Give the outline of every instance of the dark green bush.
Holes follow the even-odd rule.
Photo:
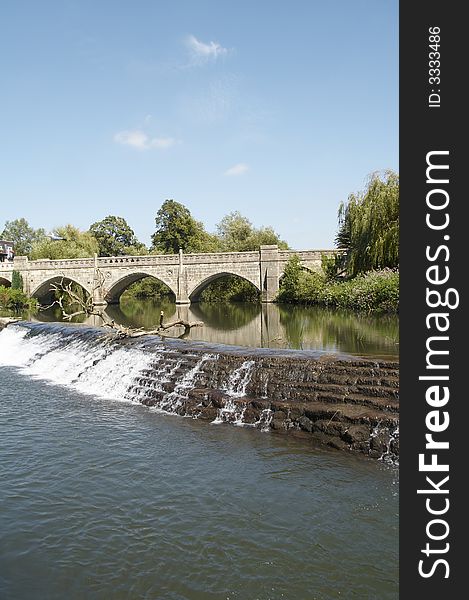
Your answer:
[[[0,307],[10,310],[18,311],[24,309],[32,309],[37,307],[37,300],[34,298],[29,298],[25,293],[18,289],[8,288],[0,285]]]
[[[303,269],[297,257],[292,257],[286,266],[276,301],[304,304],[316,304],[324,306],[346,308],[364,312],[398,312],[399,304],[399,272],[389,269],[378,271],[371,271],[351,279],[340,281],[329,281],[324,274],[310,272]]]
[[[13,269],[12,276],[11,288],[23,291],[23,279],[21,275],[18,271],[14,270]]]

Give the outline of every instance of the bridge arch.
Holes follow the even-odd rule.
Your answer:
[[[127,274],[122,277],[110,285],[104,297],[105,301],[109,304],[118,304],[121,296],[130,285],[147,277],[150,277],[161,282],[167,286],[176,297],[177,293],[172,283],[165,278],[157,276],[147,272],[136,272]]]
[[[86,293],[87,295],[91,296],[92,294],[91,290],[85,285],[81,282],[73,278],[63,275],[59,275],[54,277],[46,279],[38,285],[35,289],[31,291],[30,296],[35,297],[40,300],[47,302],[52,302],[54,298],[54,294],[52,288],[51,290],[51,285],[56,284],[63,282],[66,284],[70,283],[74,283],[81,287]]]
[[[239,274],[239,273],[228,271],[223,271],[209,276],[200,281],[192,287],[192,290],[187,294],[191,302],[195,302],[199,301],[200,295],[205,288],[211,283],[221,278],[230,276],[231,277],[236,277],[247,281],[251,284],[260,292],[262,291],[259,286],[258,281],[253,281],[253,279]]]
[[[11,282],[9,279],[5,278],[2,276],[0,276],[0,286],[9,287],[11,287]]]

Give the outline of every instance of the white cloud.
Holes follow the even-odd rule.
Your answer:
[[[114,141],[117,143],[130,146],[139,150],[147,150],[155,148],[162,149],[171,147],[176,143],[175,139],[168,137],[158,137],[150,138],[144,131],[136,129],[137,130],[128,130],[119,132],[114,135]]]
[[[176,140],[174,138],[166,137],[160,137],[158,138],[153,138],[149,140],[149,144],[148,147],[151,148],[168,148],[176,144]]]
[[[231,167],[227,170],[225,171],[224,175],[231,176],[237,176],[241,175],[245,173],[249,170],[249,166],[247,164],[243,163],[239,163]]]
[[[223,47],[219,43],[211,41],[207,44],[198,40],[195,36],[191,35],[186,38],[186,45],[189,51],[193,63],[198,64],[202,64],[211,60],[215,60],[220,56],[228,54],[228,49]]]

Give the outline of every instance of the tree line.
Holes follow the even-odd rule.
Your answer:
[[[391,297],[390,305],[397,306],[399,276],[388,274],[389,269],[396,271],[399,263],[399,176],[391,170],[371,174],[364,190],[350,195],[338,208],[338,229],[335,240],[337,252],[334,258],[323,259],[323,274],[314,274],[304,271],[294,257],[287,267],[281,285],[279,300],[289,302],[314,303],[361,306],[362,300],[346,300],[354,295],[354,289],[370,289],[360,278],[371,271],[382,271],[382,277],[374,275],[370,281],[380,286],[379,294]],[[288,245],[270,226],[255,228],[248,218],[235,211],[225,216],[217,226],[215,234],[206,231],[203,223],[195,219],[188,208],[173,199],[166,199],[155,215],[155,228],[149,248],[138,240],[133,230],[123,217],[110,215],[92,224],[86,232],[70,224],[55,228],[50,236],[42,228],[34,230],[24,218],[6,222],[0,238],[13,242],[16,256],[25,255],[32,259],[68,259],[98,256],[110,256],[178,253],[180,249],[188,253],[258,250],[263,244],[276,244],[282,249],[288,249]],[[260,296],[251,284],[238,278],[229,278],[215,281],[203,292],[201,299],[208,301],[231,300],[256,300]],[[124,296],[138,298],[163,296],[170,292],[163,283],[148,278],[134,284]]]
[[[56,227],[49,236],[43,228],[35,229],[30,226],[26,219],[22,218],[6,222],[0,237],[13,242],[16,256],[23,255],[32,260],[43,259],[66,259],[92,257],[95,253],[99,256],[113,256],[178,253],[180,249],[187,253],[194,253],[232,251],[246,251],[258,249],[262,244],[276,244],[285,249],[289,247],[271,227],[255,228],[248,218],[235,211],[225,216],[217,226],[217,232],[213,234],[206,231],[204,224],[194,218],[188,208],[172,199],[164,201],[155,218],[155,231],[152,236],[152,244],[148,247],[138,240],[133,230],[123,217],[110,215],[92,224],[86,232],[70,224]]]
[[[350,195],[347,202],[340,205],[338,215],[338,230],[335,241],[338,251],[334,257],[323,257],[321,273],[312,273],[302,269],[300,261],[297,257],[292,257],[286,266],[277,301],[284,302],[321,305],[338,308],[346,308],[364,312],[399,312],[399,175],[389,170],[382,173],[373,173],[369,178],[364,191]]]
[[[173,199],[166,199],[156,214],[155,227],[150,248],[138,240],[133,230],[123,217],[110,215],[92,224],[86,232],[70,224],[55,228],[50,236],[42,228],[34,230],[23,217],[7,223],[0,237],[14,243],[15,254],[28,256],[30,260],[45,259],[67,259],[91,257],[95,254],[102,257],[112,256],[178,253],[180,249],[185,253],[192,253],[258,250],[261,245],[276,244],[284,250],[289,247],[270,226],[256,228],[248,218],[235,211],[225,216],[217,226],[216,234],[207,232],[203,223],[195,219],[188,208]],[[202,295],[203,300],[257,300],[258,294],[248,282],[229,276],[226,280],[214,282]],[[171,294],[170,290],[162,283],[151,278],[146,278],[132,285],[125,293],[123,299],[136,298],[160,298]]]

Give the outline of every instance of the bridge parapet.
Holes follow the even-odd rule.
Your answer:
[[[14,263],[0,263],[0,277],[11,282],[11,274],[14,269],[19,271],[23,277],[25,293],[41,297],[50,291],[50,285],[63,277],[77,283],[93,296],[94,303],[118,302],[121,295],[129,285],[147,276],[151,276],[165,283],[174,292],[177,304],[187,304],[196,300],[207,285],[218,278],[228,275],[238,276],[252,283],[261,293],[263,302],[271,302],[275,300],[286,263],[291,256],[297,255],[305,268],[312,270],[320,270],[322,256],[335,254],[335,250],[281,250],[275,245],[264,245],[257,251],[186,254],[157,255],[102,257],[54,260],[46,259],[31,261],[26,257],[15,257]]]
[[[135,256],[104,257],[97,258],[97,264],[102,267],[123,265],[128,266],[136,265],[145,266],[165,265],[172,264],[177,265],[179,262],[179,255],[139,255]]]
[[[323,255],[331,256],[337,253],[337,250],[332,250],[307,250],[303,251],[287,250],[283,250],[279,251],[279,259],[283,261],[287,261],[290,257],[295,255],[299,257],[300,260],[317,260],[321,261]]]
[[[9,272],[14,270],[14,267],[13,262],[7,261],[5,262],[0,262],[0,272],[4,271]]]
[[[62,259],[58,260],[48,259],[34,260],[30,261],[25,257],[17,257],[21,259],[26,259],[20,261],[15,257],[14,263],[19,270],[59,270],[65,268],[89,268],[94,266],[94,259]]]

